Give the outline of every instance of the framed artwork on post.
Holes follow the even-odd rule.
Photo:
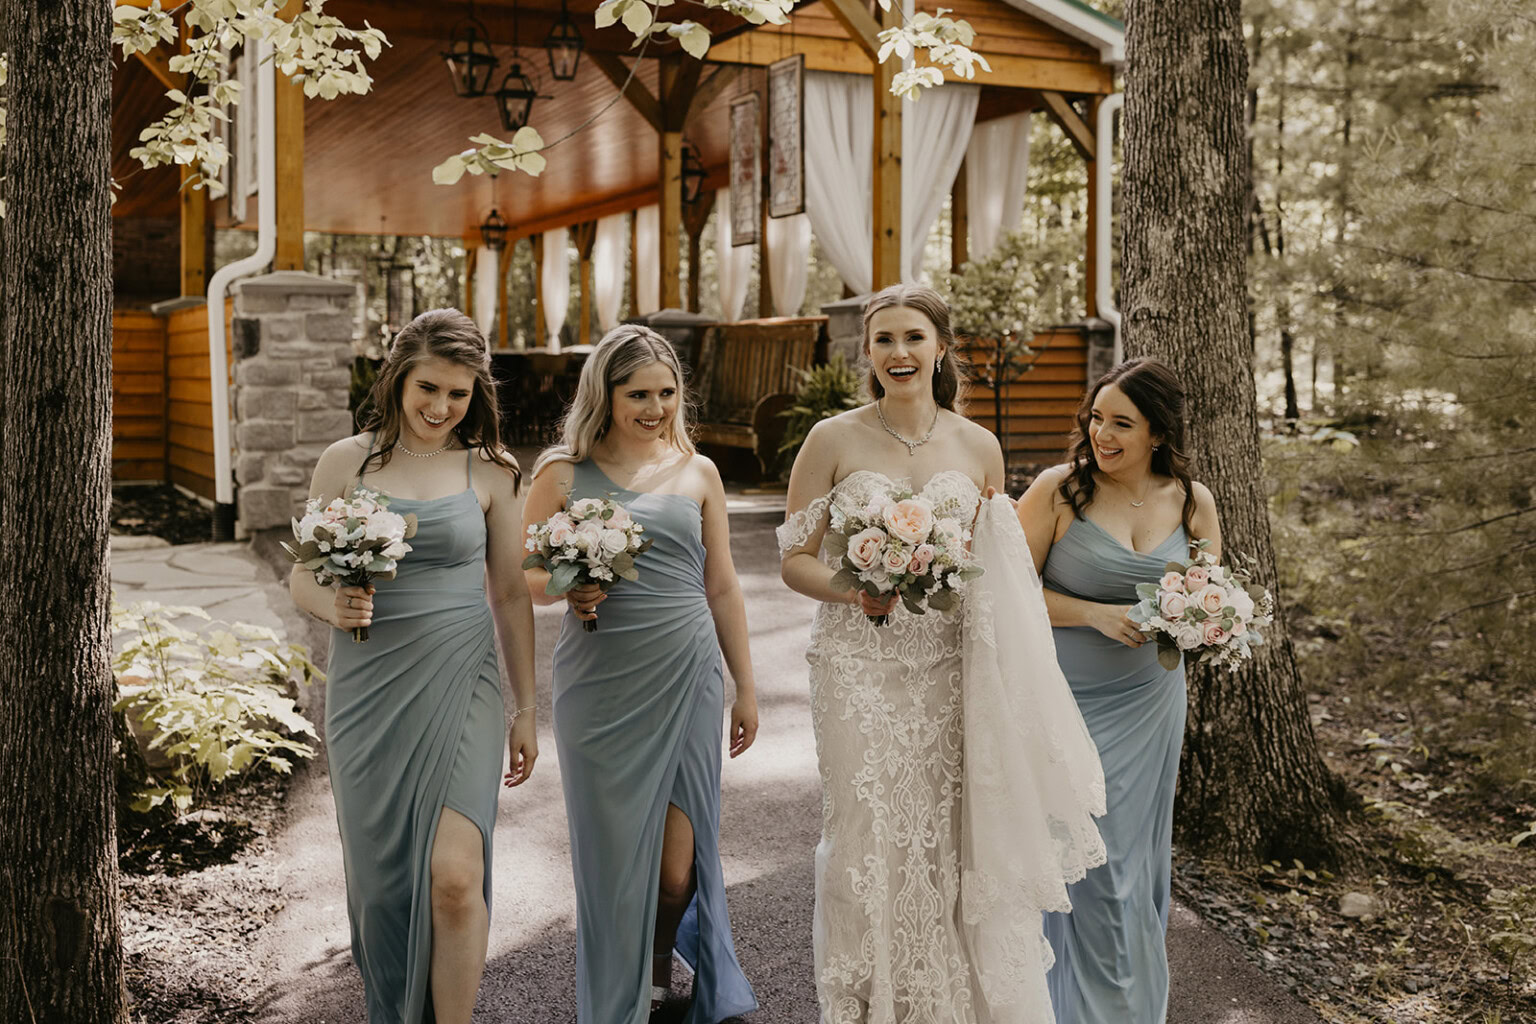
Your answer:
[[[803,213],[805,209],[803,89],[804,73],[804,54],[797,54],[768,65],[767,77],[769,141],[768,145],[769,217],[777,218]]]
[[[732,246],[756,244],[761,216],[761,129],[759,96],[755,92],[731,102],[730,110],[730,200]]]

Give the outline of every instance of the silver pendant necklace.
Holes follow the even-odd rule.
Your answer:
[[[429,458],[448,450],[452,445],[452,439],[439,448],[431,452],[422,453],[413,451],[406,446],[402,441],[396,440],[396,446],[407,455],[418,458]]]
[[[939,411],[936,405],[933,421],[925,434],[918,440],[910,440],[891,427],[884,417],[881,405],[882,400],[876,400],[877,415],[885,431],[908,448],[909,456],[915,456],[915,449],[929,441],[935,430]]]

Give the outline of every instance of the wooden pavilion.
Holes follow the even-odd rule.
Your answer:
[[[898,17],[859,0],[810,0],[797,6],[788,25],[750,26],[717,10],[689,11],[715,33],[704,62],[653,42],[635,69],[633,39],[623,27],[594,28],[595,0],[442,0],[330,0],[325,9],[350,25],[372,24],[386,32],[392,45],[369,67],[375,87],[365,96],[306,102],[299,87],[280,80],[276,98],[277,244],[273,270],[304,270],[304,231],[462,237],[472,265],[484,247],[479,227],[494,207],[510,224],[510,241],[562,227],[572,228],[582,259],[583,313],[586,308],[591,225],[598,217],[660,205],[658,251],[631,255],[659,265],[661,308],[698,308],[696,258],[690,297],[679,272],[684,244],[697,244],[704,218],[682,204],[683,135],[698,149],[707,191],[727,185],[730,101],[761,86],[763,67],[792,54],[803,54],[807,70],[869,75],[874,124],[871,242],[876,289],[899,279],[902,102],[887,91],[898,64],[876,65],[877,33]],[[123,186],[114,212],[116,283],[114,472],[118,479],[167,479],[206,495],[213,471],[205,307],[190,301],[178,309],[150,303],[206,295],[214,228],[253,227],[262,194],[208,200],[204,191],[179,189],[178,169],[140,170],[128,156],[140,129],[168,109],[164,90],[181,85],[162,49],[121,63],[113,81],[114,173]],[[1061,127],[1093,171],[1097,105],[1113,91],[1124,42],[1121,26],[1076,0],[952,0],[953,16],[969,20],[993,72],[978,74],[977,122],[1025,111],[1039,111]],[[543,176],[467,177],[451,188],[432,184],[431,168],[482,131],[504,137],[493,98],[463,99],[454,93],[443,57],[456,23],[474,14],[506,69],[515,38],[523,68],[541,71],[531,121],[553,147]],[[1027,383],[1011,386],[1010,413],[1023,419],[1024,447],[1057,448],[1087,374],[1081,332],[1054,345]],[[574,81],[552,81],[542,45],[564,9],[579,27],[584,46]],[[956,265],[967,259],[966,197],[961,187],[952,195]],[[1089,266],[1100,211],[1089,188]],[[1098,307],[1090,272],[1086,308],[1092,318]],[[506,316],[493,343],[507,346]],[[978,396],[978,416],[990,409],[990,396]],[[587,130],[575,130],[608,106]]]

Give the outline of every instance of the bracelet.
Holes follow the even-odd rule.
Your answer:
[[[531,711],[535,710],[536,705],[530,705],[515,710],[512,716],[512,721],[515,722],[518,716],[527,711]]]

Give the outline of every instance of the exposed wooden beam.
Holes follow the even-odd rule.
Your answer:
[[[681,132],[698,91],[704,63],[690,58],[675,66],[675,71],[670,75],[664,72],[660,84],[666,86],[661,101],[664,126],[667,130]],[[668,62],[663,62],[663,68],[668,67]]]
[[[969,218],[967,160],[962,159],[951,193],[951,271],[958,271],[969,259]]]
[[[276,249],[273,270],[304,270],[304,109],[305,99],[302,86],[278,74],[274,92],[276,187]],[[303,10],[303,0],[289,0],[280,15],[289,20]]]
[[[1072,106],[1062,93],[1050,90],[1041,90],[1040,95],[1044,103],[1046,113],[1064,132],[1082,157],[1088,161],[1093,161],[1095,143],[1093,131]]]
[[[825,0],[826,8],[844,28],[850,39],[862,49],[869,60],[876,60],[880,44],[878,38],[882,26],[860,0]]]
[[[615,86],[656,131],[663,131],[663,121],[661,105],[637,76],[632,76],[628,67],[619,56],[603,53],[592,53],[588,55],[589,61],[606,75]]]
[[[587,221],[576,226],[572,231],[572,241],[578,252],[579,316],[577,336],[579,344],[590,344],[593,295],[593,270],[592,257],[597,225],[596,221]]]
[[[890,85],[900,65],[894,61],[874,65],[872,80],[874,116],[873,160],[872,164],[873,290],[878,290],[901,281],[901,219],[902,99],[891,94]],[[894,6],[884,13],[884,24],[891,28],[900,24],[901,14]]]
[[[543,347],[548,343],[545,313],[543,306],[543,289],[542,285],[544,254],[544,235],[540,233],[532,236],[533,258],[534,263],[533,286],[535,301],[534,347]]]
[[[1086,229],[1085,317],[1097,317],[1099,313],[1095,267],[1097,263],[1097,228],[1099,217],[1105,213],[1099,210],[1095,185],[1096,171],[1096,160],[1091,155],[1086,162],[1087,198]],[[1093,97],[1088,104],[1088,121],[1096,124],[1099,105],[1102,101],[1100,97]]]
[[[701,82],[695,91],[687,112],[685,122],[703,113],[721,94],[727,88],[735,82],[741,73],[741,65],[715,65],[712,70],[709,77]]]
[[[805,54],[807,70],[827,71],[867,75],[871,73],[871,60],[861,46],[849,40],[758,31],[718,42],[707,52],[707,60],[714,63],[756,66],[764,66],[796,53]],[[992,73],[978,72],[974,80],[966,80],[945,68],[945,81],[1021,89],[1051,89],[1066,93],[1106,95],[1114,91],[1112,67],[1093,63],[988,52],[984,49],[979,50],[992,67]],[[984,47],[985,39],[977,40]]]
[[[689,245],[688,296],[688,309],[693,312],[700,312],[700,265],[701,237],[715,203],[716,195],[715,191],[702,191],[698,199],[694,204],[684,204],[683,217]]]
[[[158,46],[148,51],[136,51],[135,56],[167,90],[185,88],[185,75],[172,72],[169,68],[169,56],[162,47]]]
[[[181,170],[180,215],[180,295],[189,296],[204,295],[207,291],[207,231],[208,193],[206,183],[195,189],[187,184],[188,179],[197,172],[196,168],[184,166]]]

